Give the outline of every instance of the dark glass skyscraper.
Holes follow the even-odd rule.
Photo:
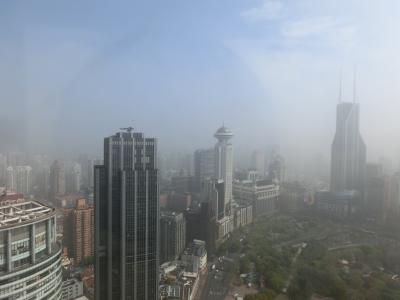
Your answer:
[[[363,198],[365,194],[366,166],[366,147],[359,130],[359,104],[355,103],[339,103],[337,107],[337,111],[336,134],[332,146],[331,173],[331,190],[335,192],[340,192],[348,190],[355,190],[360,192]]]
[[[104,165],[95,166],[95,259],[96,266],[95,281],[95,295],[97,300],[107,299],[146,300],[158,299],[158,287],[159,247],[158,242],[159,228],[159,203],[158,174],[156,154],[157,150],[156,139],[152,138],[145,138],[143,134],[134,132],[129,127],[126,132],[120,132],[104,139]]]

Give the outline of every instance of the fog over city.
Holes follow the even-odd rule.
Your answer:
[[[85,153],[101,155],[103,137],[114,133],[119,127],[132,126],[158,139],[162,153],[190,153],[198,148],[211,147],[215,144],[214,131],[224,123],[234,132],[235,164],[246,164],[253,149],[277,145],[288,161],[300,167],[319,157],[329,166],[330,149],[335,129],[335,112],[339,98],[341,77],[343,84],[342,101],[353,102],[354,72],[356,89],[355,100],[360,103],[361,132],[368,148],[368,161],[376,161],[385,156],[398,165],[400,150],[400,84],[400,35],[400,2],[395,0],[374,1],[340,0],[332,1],[308,0],[290,1],[268,0],[206,0],[202,1],[127,1],[119,5],[111,2],[53,1],[0,1],[0,127],[0,151],[24,151],[48,153],[58,156]]]
[[[0,299],[95,300],[400,300],[400,0],[87,0],[0,0]]]

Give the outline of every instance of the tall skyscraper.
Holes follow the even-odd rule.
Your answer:
[[[229,140],[233,137],[233,133],[229,129],[224,126],[218,129],[214,136],[219,140],[215,146],[215,168],[214,175],[215,179],[219,180],[223,180],[224,184],[224,211],[225,213],[229,212],[230,208],[230,204],[232,199],[232,192],[233,170],[233,147]]]
[[[51,165],[50,172],[50,197],[53,202],[56,196],[64,195],[66,191],[65,175],[65,171],[64,164],[60,161],[56,161]]]
[[[95,182],[94,186],[95,210],[95,296],[97,300],[108,299],[123,299],[130,300],[143,299],[150,300],[158,298],[159,247],[159,193],[157,161],[157,143],[155,138],[145,138],[142,133],[133,132],[131,127],[124,132],[120,132],[104,139],[104,165],[95,166]]]
[[[349,190],[355,190],[361,193],[362,199],[365,194],[366,166],[366,147],[359,130],[359,104],[355,103],[339,103],[337,107],[336,134],[332,146],[331,173],[331,191],[338,192]]]

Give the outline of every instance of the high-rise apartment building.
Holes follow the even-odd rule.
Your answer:
[[[60,161],[56,161],[51,165],[50,172],[50,196],[51,200],[54,200],[57,196],[61,196],[65,194],[66,193],[65,172],[64,164]]]
[[[29,166],[18,166],[14,168],[15,192],[23,194],[27,197],[30,193],[31,195],[32,181],[32,168]]]
[[[0,153],[0,186],[6,186],[7,176],[7,157],[4,155]]]
[[[94,256],[94,211],[93,207],[88,206],[85,198],[76,199],[76,204],[75,208],[65,210],[64,213],[64,246],[67,247],[69,257],[74,258],[77,265],[86,258]]]
[[[359,104],[355,103],[339,103],[337,107],[336,134],[332,146],[331,171],[331,191],[338,192],[352,190],[359,191],[363,200],[365,193],[366,169],[366,147],[359,130]]]
[[[95,211],[95,296],[97,300],[108,299],[121,299],[132,300],[141,299],[152,300],[158,298],[159,246],[159,194],[157,160],[157,144],[155,138],[147,138],[141,133],[133,132],[132,128],[127,128],[125,132],[120,132],[104,139],[104,165],[95,166],[95,183],[94,187]]]
[[[176,260],[185,248],[186,244],[186,222],[184,217],[182,213],[168,212],[164,212],[161,214],[160,225],[160,262],[163,263],[169,261]]]

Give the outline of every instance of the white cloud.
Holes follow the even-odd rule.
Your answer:
[[[278,18],[281,12],[283,7],[283,3],[279,0],[264,0],[264,1],[261,6],[251,8],[242,12],[241,16],[248,21],[255,22],[275,19]]]
[[[336,48],[347,49],[352,48],[357,42],[357,37],[358,29],[356,25],[348,22],[344,22],[339,19],[328,16],[318,16],[310,18],[310,17],[294,21],[287,21],[282,23],[279,33],[283,39],[295,40],[312,39],[314,44],[320,43],[331,46],[335,46]]]
[[[315,18],[310,18],[297,21],[290,21],[285,23],[282,29],[282,33],[284,37],[295,38],[301,38],[306,37],[312,35],[317,35],[331,30],[337,26],[339,23],[330,17],[317,17]]]

